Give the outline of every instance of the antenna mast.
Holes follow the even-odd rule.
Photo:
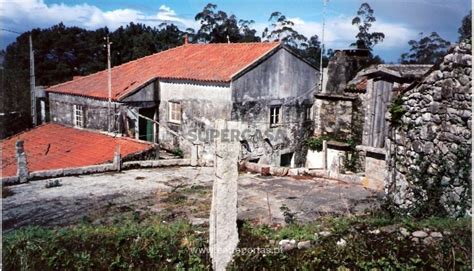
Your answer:
[[[108,101],[107,116],[108,128],[108,132],[111,132],[112,128],[111,109],[111,90],[112,86],[111,77],[111,65],[110,46],[111,44],[109,40],[109,36],[107,35],[106,39],[107,53],[108,77]]]
[[[35,86],[34,55],[32,39],[32,35],[30,32],[29,39],[29,46],[30,66],[30,84],[31,114],[33,127],[37,126],[36,109],[36,101],[35,90]]]
[[[325,48],[324,42],[325,26],[326,9],[328,0],[323,0],[323,14],[322,33],[321,41],[320,56],[320,92],[322,92],[323,88],[323,55]]]

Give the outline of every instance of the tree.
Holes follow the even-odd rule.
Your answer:
[[[239,29],[241,36],[240,42],[258,42],[262,39],[256,35],[257,32],[258,31],[252,28],[251,29],[251,25],[255,23],[254,22],[253,20],[239,20]]]
[[[472,34],[472,12],[469,13],[469,14],[465,16],[462,20],[462,23],[458,30],[459,35],[460,34],[459,38],[459,42],[466,40],[471,40]]]
[[[249,28],[253,21],[241,20],[239,21],[237,17],[233,14],[229,15],[225,12],[220,10],[216,12],[217,5],[209,3],[204,8],[204,9],[195,16],[195,20],[200,22],[200,28],[194,36],[196,41],[201,42],[215,43],[240,42],[260,41],[260,38],[255,35],[256,30]]]
[[[420,33],[420,41],[410,40],[408,43],[411,47],[408,53],[401,54],[401,63],[408,64],[433,64],[441,57],[445,55],[450,43],[439,36],[436,32],[432,32],[429,36],[424,36],[423,38],[423,33]]]
[[[31,127],[30,106],[30,100],[29,77],[28,71],[21,70],[17,71],[10,69],[0,69],[0,81],[1,85],[0,90],[0,116],[0,139],[10,136]]]
[[[297,31],[293,29],[294,24],[291,20],[287,19],[285,15],[280,12],[276,11],[271,14],[269,20],[271,22],[270,27],[265,28],[262,34],[262,39],[269,41],[274,41],[278,40],[282,42],[289,47],[298,51],[305,50],[308,46],[308,39]]]
[[[304,58],[315,67],[319,67],[320,63],[321,51],[321,42],[319,41],[319,37],[316,35],[310,37],[308,41],[308,45],[305,50],[304,49],[301,53]]]
[[[374,11],[368,3],[362,3],[357,13],[357,16],[352,19],[352,25],[356,25],[359,31],[356,37],[356,42],[351,44],[352,47],[356,47],[359,49],[367,49],[371,51],[376,44],[383,41],[385,37],[384,33],[378,32],[369,32],[372,25],[376,20],[374,16]]]
[[[321,54],[321,43],[318,36],[314,35],[308,39],[308,38],[294,29],[294,22],[293,22],[280,12],[277,11],[272,13],[269,19],[271,23],[270,26],[265,28],[262,34],[262,38],[266,41],[280,41],[293,51],[297,53],[315,67],[319,67],[319,63]]]
[[[110,34],[110,40],[113,42],[112,47],[113,51],[112,56],[112,65],[118,65],[164,50],[175,47],[183,43],[183,37],[185,33],[178,29],[178,27],[172,24],[161,23],[158,28],[157,28],[131,22],[125,27],[121,26],[117,30]]]

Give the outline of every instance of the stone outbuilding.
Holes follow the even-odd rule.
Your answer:
[[[322,137],[328,140],[327,147],[324,151],[309,151],[307,159],[307,166],[313,168],[328,167],[338,168],[339,171],[345,172],[349,170],[362,176],[362,181],[365,186],[380,190],[384,187],[387,170],[385,145],[387,141],[390,123],[385,117],[392,103],[398,92],[423,78],[432,65],[396,64],[385,64],[373,65],[363,69],[361,68],[367,60],[366,52],[357,50],[343,50],[337,52],[330,61],[328,67],[325,71],[322,91],[315,94],[315,137]],[[339,141],[336,148],[333,140]],[[339,155],[334,155],[335,151]]]

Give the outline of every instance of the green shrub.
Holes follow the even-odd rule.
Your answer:
[[[239,248],[275,248],[269,240],[295,239],[296,241],[311,240],[312,247],[308,249],[295,249],[287,252],[277,251],[273,253],[236,253],[233,260],[229,265],[228,270],[348,270],[471,270],[471,219],[433,218],[418,220],[406,217],[392,217],[387,214],[374,213],[366,216],[340,217],[321,217],[315,222],[304,224],[294,223],[284,227],[274,227],[266,225],[255,225],[245,222],[239,230]],[[209,270],[211,266],[208,250],[208,233],[206,228],[198,227],[182,221],[166,224],[156,220],[140,224],[129,222],[112,226],[82,225],[56,229],[50,229],[39,227],[27,227],[4,234],[3,247],[3,262],[5,270],[179,270]],[[404,227],[410,231],[428,228],[433,231],[443,232],[447,229],[452,234],[443,234],[443,238],[431,244],[415,243],[409,237],[400,239],[400,235],[396,232],[390,233],[382,231],[376,235],[368,233],[369,230],[393,224],[396,228]],[[331,235],[327,237],[313,235],[323,230],[330,231]],[[346,247],[339,247],[335,243],[343,237],[347,242]]]
[[[184,158],[184,154],[183,150],[178,147],[179,148],[175,148],[173,152],[174,155],[182,158],[183,156]]]
[[[401,120],[406,111],[403,106],[403,103],[402,94],[400,94],[394,98],[391,103],[389,107],[389,111],[391,115],[391,120],[390,118],[391,126],[396,127],[397,127],[401,124]]]
[[[322,151],[323,147],[323,141],[326,140],[330,140],[330,137],[326,135],[320,135],[322,136],[312,137],[306,140],[306,145],[310,150],[314,151],[318,151],[318,152]]]
[[[183,269],[195,268],[201,270],[208,269],[210,263],[207,254],[199,253],[198,248],[207,249],[206,235],[196,233],[190,224],[183,222],[178,222],[168,225],[154,222],[147,225],[127,224],[119,226],[107,226],[83,225],[60,229],[48,229],[37,227],[22,228],[4,236],[4,266],[6,270],[98,270],[121,269],[162,270],[175,269],[178,265]]]
[[[344,161],[344,167],[345,169],[353,172],[357,172],[361,170],[360,160],[359,153],[356,149],[357,143],[353,138],[349,138],[345,143],[349,144],[350,149],[347,154]]]

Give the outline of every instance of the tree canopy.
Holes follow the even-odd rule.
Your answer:
[[[270,26],[265,28],[262,34],[262,38],[269,41],[273,41],[277,40],[281,41],[290,47],[300,49],[304,49],[308,47],[307,43],[308,39],[297,31],[293,29],[295,23],[293,22],[280,12],[277,11],[272,13],[269,19]]]
[[[436,62],[439,58],[445,55],[450,43],[449,41],[445,40],[439,36],[436,32],[432,32],[430,35],[424,36],[423,33],[420,33],[420,40],[410,40],[408,43],[411,48],[408,52],[401,55],[401,63],[408,64],[432,64]]]
[[[221,10],[216,11],[217,5],[209,3],[204,8],[204,9],[195,16],[195,20],[199,22],[201,26],[194,37],[198,42],[218,43],[233,42],[256,42],[260,41],[260,37],[256,36],[256,30],[250,27],[255,22],[252,20],[240,20],[233,14],[228,15],[227,13]]]
[[[270,25],[263,30],[262,37],[265,41],[280,41],[292,50],[301,56],[314,66],[319,66],[321,53],[321,43],[318,36],[314,35],[308,38],[294,29],[294,22],[289,19],[280,12],[277,11],[272,13],[269,19]],[[327,63],[327,58],[325,62]]]
[[[472,36],[472,12],[469,12],[469,14],[465,16],[462,20],[461,26],[459,27],[458,32],[460,36],[459,37],[459,41],[471,40]]]
[[[383,41],[385,37],[384,33],[378,32],[370,32],[371,25],[377,20],[374,16],[374,11],[368,3],[362,3],[358,11],[356,16],[352,19],[352,25],[357,26],[359,32],[356,36],[356,41],[350,45],[359,49],[367,49],[371,51],[376,44]]]

